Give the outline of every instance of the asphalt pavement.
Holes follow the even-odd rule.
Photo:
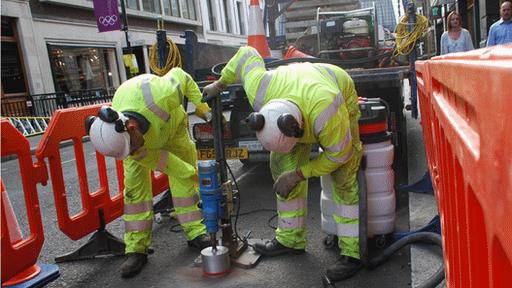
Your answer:
[[[123,260],[121,256],[70,262],[58,263],[61,276],[47,287],[236,287],[321,287],[320,276],[327,266],[336,260],[338,252],[324,247],[323,240],[325,235],[320,228],[320,187],[318,179],[313,179],[310,183],[308,202],[308,242],[305,254],[262,259],[257,266],[251,269],[234,268],[225,277],[213,278],[203,276],[201,268],[193,264],[200,252],[187,246],[184,234],[174,232],[177,221],[171,218],[163,218],[162,224],[154,223],[152,246],[155,250],[141,274],[134,278],[126,280],[120,277],[119,267]],[[238,161],[229,161],[240,189],[241,201],[241,215],[237,225],[240,235],[251,231],[251,238],[273,238],[275,219],[271,219],[275,212],[267,210],[275,210],[275,197],[272,191],[272,181],[267,163],[244,166]],[[405,248],[396,254],[385,264],[373,270],[364,269],[351,279],[338,283],[336,287],[406,287],[415,286],[436,270],[439,264],[439,252],[435,249],[417,245],[411,250]],[[46,186],[37,186],[45,234],[45,242],[39,258],[40,263],[54,263],[55,257],[75,250],[86,242],[89,237],[74,241],[59,231],[54,204],[51,182]],[[398,201],[396,231],[403,231],[425,225],[436,212],[435,200],[431,194],[396,193]],[[71,214],[80,212],[82,207],[74,158],[74,149],[63,142],[61,153],[66,190]],[[408,117],[409,149],[409,181],[415,181],[422,176],[426,168],[419,121]],[[2,177],[17,215],[25,215],[20,181],[18,161],[2,159]],[[87,159],[88,182],[93,192],[97,181],[94,151],[87,141],[84,152]],[[124,225],[119,218],[107,225],[107,230],[116,236],[122,238]],[[109,183],[115,185],[114,161],[106,163],[109,168]],[[17,216],[24,236],[28,233],[27,217]],[[41,136],[33,136],[28,139],[32,148],[37,147]],[[112,191],[111,196],[120,192]]]

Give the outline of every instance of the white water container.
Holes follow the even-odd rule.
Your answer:
[[[394,148],[390,139],[384,142],[368,144],[363,144],[363,150],[366,160],[366,168],[364,171],[366,182],[367,196],[368,224],[368,237],[393,233],[396,216],[396,203],[394,185],[394,172],[392,168],[394,153]]]
[[[390,140],[381,143],[367,144],[363,145],[363,152],[366,157],[366,168],[363,172],[365,177],[367,194],[368,232],[368,237],[388,234],[393,232],[396,215],[396,205],[394,185],[394,172],[391,166],[393,162],[393,146]],[[336,224],[333,218],[335,204],[332,197],[333,190],[332,181],[330,175],[321,176],[321,187],[322,189],[320,201],[321,209],[321,221],[322,229],[325,233],[335,235],[337,234]]]

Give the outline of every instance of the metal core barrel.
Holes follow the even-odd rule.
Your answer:
[[[201,252],[202,263],[203,269],[203,274],[207,276],[220,276],[224,275],[230,271],[230,262],[229,251],[227,247],[221,246],[217,246],[215,250],[211,247],[204,248]]]

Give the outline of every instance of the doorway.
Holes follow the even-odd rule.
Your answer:
[[[2,104],[1,112],[2,116],[25,116],[30,115],[29,107],[27,106],[27,102],[29,95],[28,87],[23,58],[22,52],[19,46],[18,35],[16,28],[16,19],[7,17],[1,17],[1,43],[2,47],[1,52],[1,100]]]

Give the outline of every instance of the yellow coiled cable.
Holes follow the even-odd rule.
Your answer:
[[[408,21],[408,15],[402,16],[399,22],[396,27],[395,31],[396,35],[396,45],[394,53],[395,57],[399,55],[406,55],[410,54],[415,47],[418,40],[423,37],[428,31],[429,24],[428,19],[424,16],[416,13],[416,23],[412,24],[414,25],[412,31],[408,31],[409,24]]]
[[[182,63],[181,56],[179,50],[177,46],[171,39],[172,38],[167,37],[167,44],[169,48],[169,52],[166,58],[166,62],[163,68],[159,66],[158,53],[158,49],[156,41],[152,46],[150,50],[150,67],[153,72],[157,75],[162,76],[166,74],[170,70],[175,67],[182,67]]]

